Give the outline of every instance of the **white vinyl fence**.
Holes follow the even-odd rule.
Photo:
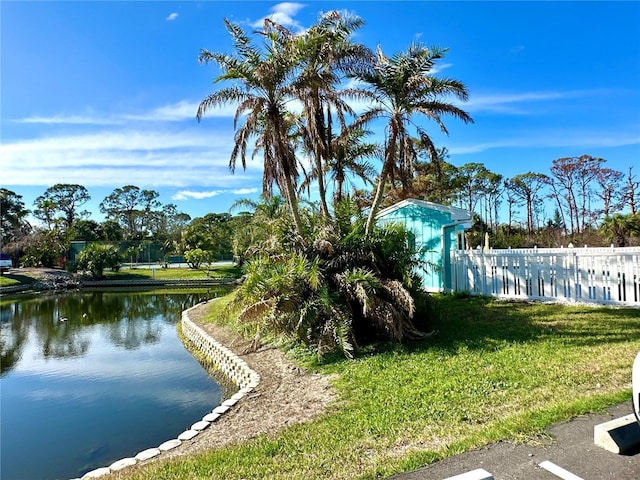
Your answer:
[[[453,251],[451,255],[451,290],[473,294],[509,298],[551,301],[568,301],[615,305],[640,306],[640,247],[613,248],[590,248],[522,249]]]

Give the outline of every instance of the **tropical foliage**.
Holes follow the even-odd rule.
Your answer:
[[[10,254],[14,265],[16,265],[23,240],[28,237],[31,232],[32,227],[25,219],[29,212],[25,207],[22,196],[12,191],[5,188],[0,188],[0,244],[2,247],[2,252]]]
[[[185,252],[184,257],[190,268],[195,269],[199,269],[203,265],[207,265],[215,261],[215,257],[208,251],[203,250],[199,248],[195,248]]]
[[[320,355],[338,349],[348,356],[363,343],[384,338],[400,341],[423,338],[427,329],[426,309],[427,305],[425,294],[420,291],[420,282],[416,269],[422,267],[410,241],[410,234],[400,226],[392,226],[376,229],[372,235],[364,235],[365,218],[357,212],[352,203],[345,202],[336,206],[335,221],[329,222],[319,217],[310,215],[308,210],[302,211],[308,236],[302,239],[297,237],[288,216],[269,223],[270,236],[263,241],[245,266],[245,280],[239,290],[234,303],[241,321],[250,325],[258,343],[263,334],[281,336],[309,346]]]
[[[235,55],[217,53],[201,50],[199,58],[201,63],[215,62],[224,72],[213,81],[233,81],[233,85],[219,90],[202,101],[198,109],[197,118],[201,119],[207,110],[229,104],[238,105],[235,117],[236,127],[235,144],[229,164],[231,171],[235,170],[237,161],[240,160],[242,167],[246,169],[246,155],[250,140],[254,138],[254,155],[261,152],[264,160],[263,179],[263,189],[266,194],[271,194],[275,182],[288,203],[298,234],[303,230],[299,215],[296,186],[299,171],[294,150],[289,137],[294,120],[285,107],[292,96],[293,88],[291,82],[297,62],[297,57],[291,32],[267,18],[260,34],[264,41],[262,49],[252,44],[251,40],[239,26],[224,20],[234,44]],[[240,118],[244,122],[237,127]]]
[[[24,250],[26,254],[22,256],[20,262],[22,266],[31,267],[43,266],[46,267],[52,267],[64,256],[67,249],[67,244],[63,234],[57,230],[42,230],[38,229],[23,240],[17,248],[17,252]]]
[[[87,271],[95,278],[102,278],[104,275],[104,270],[108,268],[114,271],[118,271],[122,259],[117,246],[101,244],[91,244],[78,254],[76,268],[80,271]]]
[[[432,162],[438,162],[438,152],[427,130],[415,123],[414,116],[421,115],[436,122],[444,134],[449,133],[442,120],[443,115],[450,115],[458,118],[467,123],[474,121],[464,110],[445,100],[451,97],[466,101],[468,96],[466,88],[462,82],[449,79],[439,79],[432,74],[436,61],[444,57],[446,50],[435,48],[431,49],[419,44],[412,44],[406,52],[401,52],[389,58],[378,48],[375,61],[357,71],[355,77],[370,86],[369,94],[376,103],[358,119],[358,124],[365,124],[382,117],[386,121],[383,165],[376,187],[366,226],[366,232],[371,233],[377,212],[382,200],[387,179],[399,178],[404,186],[413,175],[419,149],[426,150]],[[415,127],[416,135],[411,135],[411,127]]]
[[[294,32],[270,19],[265,19],[263,28],[250,37],[239,25],[224,21],[233,43],[232,54],[200,51],[201,63],[215,63],[223,71],[213,81],[226,84],[201,102],[196,116],[200,121],[209,109],[235,105],[235,145],[228,165],[233,171],[239,161],[244,169],[249,151],[252,157],[261,155],[263,163],[263,203],[242,205],[252,209],[251,220],[233,240],[237,258],[246,260],[246,278],[235,300],[240,320],[252,325],[257,341],[263,333],[282,335],[314,348],[320,355],[337,348],[349,356],[360,343],[384,337],[399,341],[422,338],[426,331],[424,295],[419,290],[417,257],[408,232],[397,226],[375,227],[375,217],[389,179],[400,178],[404,190],[420,151],[426,151],[433,162],[437,161],[437,151],[425,129],[414,122],[416,114],[435,121],[443,132],[448,133],[441,118],[450,115],[471,123],[471,116],[448,101],[451,97],[465,101],[468,95],[462,82],[433,76],[434,64],[444,56],[444,50],[414,45],[388,59],[379,48],[377,55],[351,38],[364,21],[354,16],[334,11],[322,15],[316,24],[303,32]],[[383,165],[377,180],[375,196],[366,216],[349,198],[344,189],[349,173],[372,183],[374,167],[367,161],[381,154]],[[382,147],[366,140],[376,119],[386,120],[386,137]],[[301,195],[315,182],[319,201],[309,206]],[[368,105],[363,114],[357,116],[349,100],[363,101]],[[361,84],[345,88],[348,79],[356,79]],[[333,184],[333,202],[329,202],[328,185]],[[275,184],[283,198],[272,196]]]
[[[617,213],[612,216],[607,216],[603,222],[601,227],[602,231],[607,238],[613,242],[616,246],[623,247],[627,246],[628,240],[632,235],[640,236],[640,213],[623,215],[619,213]]]
[[[20,195],[6,189],[0,189],[2,248],[3,253],[9,253],[16,264],[27,266],[64,266],[73,258],[71,242],[137,242],[135,249],[140,253],[143,244],[152,241],[160,245],[165,253],[175,252],[182,232],[191,219],[189,215],[178,211],[174,204],[163,205],[157,200],[159,193],[152,190],[143,190],[133,185],[117,188],[100,203],[100,210],[107,215],[102,223],[87,218],[90,212],[81,209],[91,198],[85,186],[73,184],[55,184],[35,199],[33,214],[41,223],[33,228],[26,218],[31,212],[25,208]]]

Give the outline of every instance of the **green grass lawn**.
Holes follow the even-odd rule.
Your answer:
[[[0,277],[0,287],[16,285],[23,283],[30,283],[34,282],[34,278],[24,275],[13,273],[16,270],[1,274]]]
[[[241,274],[240,268],[234,265],[213,266],[210,270],[202,269],[178,268],[157,268],[153,270],[148,268],[128,269],[123,269],[118,272],[114,272],[107,270],[104,272],[106,280],[131,280],[150,279],[152,278],[160,280],[203,280],[224,277],[238,278]]]
[[[143,479],[317,479],[374,479],[409,470],[498,440],[535,441],[550,424],[631,399],[631,367],[636,354],[640,349],[640,310],[497,302],[482,298],[462,299],[449,296],[438,298],[433,326],[439,334],[424,342],[403,346],[387,344],[371,349],[352,361],[338,359],[320,366],[307,359],[308,367],[326,374],[335,374],[334,385],[341,397],[327,414],[310,423],[290,427],[276,434],[262,436],[241,445],[166,462],[152,463],[140,473],[132,473],[126,478]]]
[[[172,280],[205,280],[213,278],[239,278],[242,274],[241,269],[234,265],[223,265],[214,267],[209,270],[203,269],[177,268],[157,268],[155,271],[147,268],[131,269],[127,268],[116,272],[105,270],[105,280],[141,280],[145,279]],[[21,283],[33,283],[35,279],[27,275],[10,272],[0,275],[0,287],[20,284]]]

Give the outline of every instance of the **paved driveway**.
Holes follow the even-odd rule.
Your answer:
[[[482,468],[492,475],[495,480],[557,480],[561,478],[565,480],[640,480],[640,450],[624,455],[614,454],[594,445],[593,438],[593,427],[598,424],[633,413],[631,401],[609,409],[603,414],[582,416],[550,428],[549,432],[553,439],[552,443],[540,447],[501,442],[482,449],[455,456],[416,471],[394,476],[392,480],[440,480]],[[548,462],[562,469],[552,473],[538,465]]]

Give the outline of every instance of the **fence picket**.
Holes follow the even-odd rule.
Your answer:
[[[587,302],[601,304],[640,305],[640,247],[612,248],[584,248],[525,249],[452,251],[450,268],[451,274],[451,290],[464,291],[478,295],[489,295],[505,298],[527,298],[551,301],[558,300]]]

